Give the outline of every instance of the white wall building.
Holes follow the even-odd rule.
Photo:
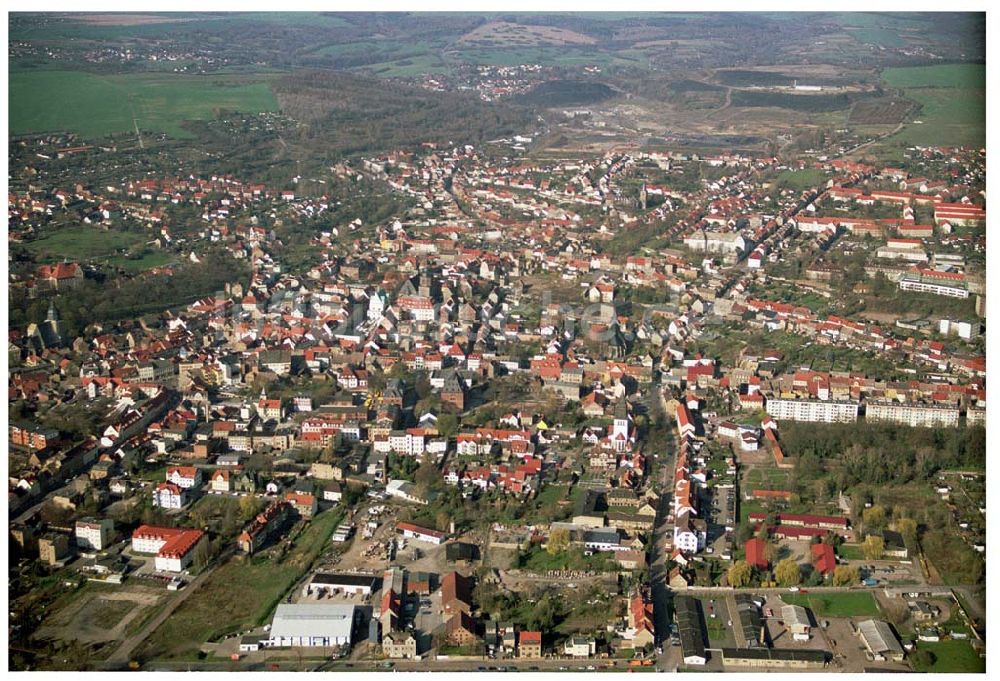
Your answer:
[[[355,605],[339,604],[293,604],[283,603],[278,605],[271,624],[270,638],[264,642],[271,647],[305,647],[350,646],[358,616],[358,611]]]
[[[915,427],[957,426],[959,421],[959,407],[947,406],[903,404],[887,401],[869,401],[866,406],[866,420],[873,421],[900,423]]]
[[[98,520],[88,519],[76,521],[75,530],[76,542],[79,549],[104,550],[111,542],[114,535],[114,522],[110,519],[104,519]]]
[[[785,419],[797,421],[816,422],[854,422],[858,419],[859,403],[846,401],[826,401],[804,400],[776,399],[767,399],[766,410],[768,414],[779,421]]]

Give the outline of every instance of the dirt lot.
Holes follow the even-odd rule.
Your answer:
[[[37,634],[39,638],[73,639],[86,643],[112,641],[124,638],[124,633],[129,623],[168,597],[168,593],[164,588],[134,584],[115,591],[93,591],[72,602],[68,607],[49,618]]]
[[[334,553],[322,562],[321,569],[335,569],[339,571],[363,570],[361,571],[383,570],[391,565],[398,565],[410,571],[426,571],[442,575],[456,568],[445,559],[445,544],[437,545],[411,539],[404,540],[395,530],[398,507],[388,502],[378,502],[375,506],[383,506],[386,511],[377,517],[379,525],[370,539],[362,538],[362,529],[367,521],[375,516],[368,515],[368,508],[373,504],[366,504],[355,513],[356,532],[345,548],[337,548]],[[398,537],[400,541],[394,557],[391,561],[386,558],[385,545]]]

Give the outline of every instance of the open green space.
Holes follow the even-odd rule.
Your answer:
[[[873,596],[867,591],[854,592],[815,594],[794,594],[782,595],[781,599],[786,603],[810,608],[816,616],[827,617],[875,617],[879,615],[879,609]]]
[[[151,249],[147,249],[140,252],[127,255],[120,255],[108,258],[104,261],[109,265],[133,272],[164,266],[175,260],[177,256],[168,252]]]
[[[972,647],[969,640],[944,640],[937,642],[917,642],[917,649],[930,651],[935,657],[934,663],[928,666],[919,663],[914,658],[913,663],[915,671],[922,672],[945,673],[984,673],[986,668],[985,661]]]
[[[172,20],[149,23],[95,24],[77,20],[70,16],[62,17],[56,21],[50,21],[43,25],[25,26],[13,21],[10,30],[11,38],[19,40],[109,40],[135,38],[154,39],[188,34],[226,27],[246,26],[254,24],[276,28],[302,26],[335,29],[351,26],[349,22],[342,18],[319,12],[235,12],[211,16],[181,12],[144,12],[138,11],[133,14],[165,16]]]
[[[55,262],[67,259],[88,261],[109,258],[116,255],[121,249],[129,249],[145,239],[144,235],[135,233],[118,231],[108,231],[93,227],[79,226],[47,231],[42,238],[24,244],[25,247],[43,261]]]
[[[861,545],[857,544],[842,544],[835,550],[839,557],[849,560],[864,560],[865,558]]]
[[[754,468],[748,470],[744,478],[743,485],[746,490],[760,489],[775,490],[780,490],[788,488],[791,471],[786,469],[781,469],[774,467],[755,466]]]
[[[614,564],[606,552],[595,552],[588,557],[581,548],[574,547],[551,555],[546,549],[536,548],[518,556],[517,568],[531,572],[542,573],[553,570],[602,571],[610,571],[614,569]]]
[[[85,137],[99,137],[114,133],[132,133],[136,125],[143,132],[164,132],[179,139],[193,137],[180,125],[186,120],[203,120],[211,118],[221,109],[248,112],[277,111],[278,103],[268,83],[258,77],[200,76],[165,73],[142,73],[103,75],[61,70],[23,70],[10,73],[8,86],[10,131],[13,135],[57,131],[75,132]]]
[[[775,181],[777,185],[797,190],[803,190],[809,188],[817,187],[825,183],[827,179],[826,173],[818,169],[806,169],[802,170],[786,170],[781,172],[777,177]]]
[[[722,618],[718,616],[712,618],[706,614],[705,618],[707,635],[710,642],[714,642],[725,641],[727,637],[726,625]]]
[[[318,556],[343,516],[342,512],[327,511],[315,517],[297,538],[291,550],[279,557],[234,557],[218,568],[207,579],[147,640],[139,654],[146,659],[164,657],[182,657],[194,651],[202,643],[228,633],[264,624],[280,600],[306,572]]]
[[[939,65],[887,68],[882,73],[882,77],[890,86],[900,88],[946,88],[969,89],[985,89],[986,77],[986,70],[985,65],[977,64],[943,64]]]
[[[906,97],[918,103],[921,108],[913,115],[914,121],[889,140],[906,144],[947,146],[956,145],[985,145],[985,66],[980,64],[947,64],[928,66],[891,68],[882,71],[882,78],[890,86],[902,89]]]

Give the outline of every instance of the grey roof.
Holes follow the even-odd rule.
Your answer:
[[[343,604],[279,604],[273,617],[270,633],[273,639],[305,637],[350,638],[356,613],[356,606]]]
[[[796,605],[784,605],[781,610],[781,615],[783,619],[790,626],[799,625],[806,626],[810,626],[810,622],[808,613],[804,607]]]
[[[886,653],[902,654],[903,650],[888,624],[881,620],[866,620],[858,624],[859,631],[867,647],[875,654]]]

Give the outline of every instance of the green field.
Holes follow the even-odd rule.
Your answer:
[[[135,272],[166,265],[176,260],[176,255],[167,252],[150,249],[131,256],[116,256],[108,258],[104,261],[109,265],[122,268],[127,271]]]
[[[790,470],[782,469],[775,467],[768,467],[756,466],[750,469],[744,477],[743,486],[746,490],[761,489],[778,490],[787,489],[791,472]]]
[[[984,65],[974,64],[943,64],[928,66],[900,67],[885,69],[882,73],[882,77],[890,86],[898,88],[919,88],[923,87],[938,88],[985,89],[986,83],[986,70]]]
[[[237,631],[263,624],[281,599],[307,571],[326,544],[343,515],[341,511],[327,511],[316,516],[298,538],[293,548],[281,559],[234,557],[218,568],[147,640],[140,654],[147,659],[154,657],[185,657],[195,651],[201,643],[230,632]]]
[[[49,231],[41,238],[24,244],[25,248],[34,254],[39,262],[56,262],[64,260],[95,262],[133,272],[137,272],[168,264],[178,259],[175,254],[140,245],[147,240],[148,235],[133,232],[109,231],[93,227],[78,226]]]
[[[199,31],[217,29],[221,24],[230,27],[244,25],[270,26],[275,28],[303,26],[336,29],[350,26],[349,22],[341,18],[317,12],[245,12],[211,16],[179,12],[135,12],[144,15],[166,15],[174,20],[154,23],[138,24],[91,24],[67,18],[49,22],[44,26],[25,27],[15,22],[10,27],[11,40],[108,40],[136,38],[154,39],[180,35],[184,36]]]
[[[163,73],[140,73],[105,76],[73,71],[22,70],[9,73],[9,99],[10,133],[23,134],[54,131],[71,131],[86,137],[98,137],[114,133],[132,132],[136,123],[142,132],[164,132],[174,137],[187,138],[192,136],[180,126],[184,120],[208,120],[220,109],[254,112],[278,110],[278,103],[268,84],[258,77],[212,76],[194,76]]]
[[[947,673],[985,673],[985,660],[972,647],[969,641],[955,640],[946,640],[938,642],[917,642],[917,648],[932,652],[937,658],[932,666],[922,666],[914,662],[915,671],[922,672]]]
[[[111,231],[90,227],[81,226],[79,227],[69,227],[46,233],[45,237],[25,243],[24,246],[41,260],[53,262],[65,259],[82,260],[99,260],[113,257],[120,249],[129,249],[147,239],[144,235],[129,232]]]
[[[847,592],[845,593],[806,594],[794,594],[782,595],[781,599],[787,604],[804,606],[810,608],[816,616],[827,617],[875,617],[879,615],[879,609],[875,600],[869,592]]]
[[[822,185],[828,179],[824,171],[817,169],[806,169],[797,171],[791,170],[786,170],[781,172],[777,177],[775,181],[779,186],[791,188],[797,190],[802,190]]]
[[[836,551],[838,556],[848,560],[863,560],[865,559],[863,550],[860,544],[843,544],[836,549]]]
[[[906,97],[918,103],[921,107],[912,117],[920,123],[911,123],[890,140],[906,144],[951,146],[956,145],[981,146],[985,144],[985,66],[974,64],[950,64],[929,66],[892,68],[883,71],[882,77],[888,85],[902,89]]]

